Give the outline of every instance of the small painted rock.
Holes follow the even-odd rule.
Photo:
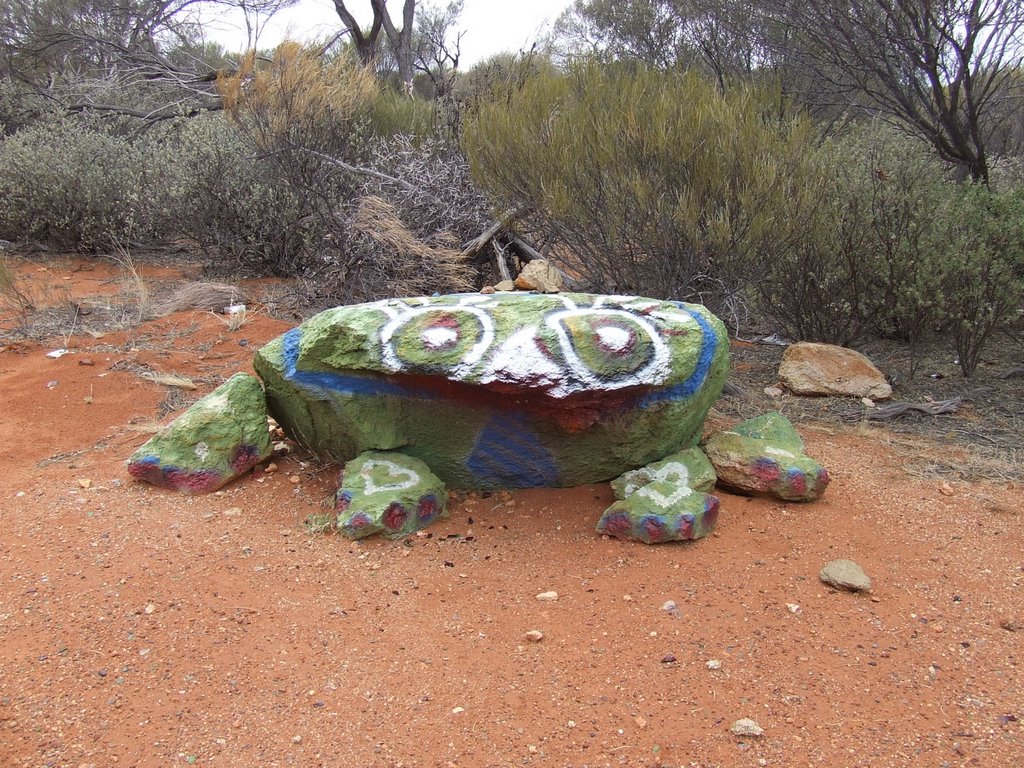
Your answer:
[[[597,532],[622,539],[639,541],[650,544],[697,539],[707,535],[712,531],[717,521],[719,509],[719,499],[715,496],[694,490],[688,486],[662,481],[654,481],[639,488],[624,499],[615,502],[605,511],[597,525]]]
[[[271,450],[265,400],[259,381],[250,375],[238,373],[211,393],[198,401],[163,430],[138,449],[127,461],[129,474],[134,478],[190,494],[214,491],[270,456]]]
[[[422,461],[399,453],[389,452],[366,452],[346,464],[336,496],[335,508],[337,530],[349,539],[359,539],[379,533],[392,538],[404,536],[421,529],[438,519],[447,517],[447,489]]]
[[[702,306],[625,296],[497,292],[388,300],[327,310],[261,348],[253,364],[265,383],[269,409],[288,434],[324,460],[344,462],[367,450],[398,450],[423,460],[447,485],[459,488],[508,488],[569,486],[606,480],[697,443],[707,412],[721,391],[728,365],[728,342],[723,324]]]
[[[708,493],[712,491],[716,482],[716,475],[713,467],[704,452],[698,448],[689,448],[641,468],[626,472],[611,482],[615,498],[620,500],[624,499],[643,486],[656,481],[660,481],[687,486],[694,490]]]
[[[715,486],[715,473],[709,461],[699,448],[691,448],[639,469],[627,472],[612,482],[613,491],[618,500],[606,510],[597,526],[598,532],[624,539],[653,543],[701,538],[711,532],[717,521],[720,499],[708,493]]]
[[[732,430],[715,433],[705,443],[704,450],[714,467],[721,487],[743,494],[772,496],[789,501],[813,501],[823,494],[829,482],[829,472],[815,460],[805,455],[803,442],[790,422],[778,412],[771,412],[742,423]]]

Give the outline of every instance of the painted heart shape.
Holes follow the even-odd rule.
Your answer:
[[[665,495],[649,484],[642,486],[633,492],[640,494],[649,499],[663,508],[668,509],[695,492],[689,485],[689,471],[683,463],[671,462],[655,471],[648,471],[652,483],[663,483],[674,487],[673,493]]]
[[[360,475],[364,481],[364,491],[367,495],[381,492],[394,493],[406,490],[418,484],[421,479],[417,473],[410,469],[401,466],[391,461],[374,459],[365,461],[360,470]],[[386,474],[379,485],[372,472],[379,468],[385,469]]]

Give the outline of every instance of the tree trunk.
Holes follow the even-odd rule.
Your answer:
[[[345,5],[344,0],[334,0],[336,11],[340,19],[350,32],[361,62],[365,66],[371,65],[375,59],[377,51],[377,42],[382,26],[382,18],[377,11],[376,3],[374,3],[374,18],[370,30],[364,33],[354,17]]]
[[[370,0],[374,13],[375,21],[380,20],[395,55],[399,76],[406,89],[406,93],[411,96],[413,83],[414,67],[413,34],[416,0],[404,0],[402,26],[400,30],[396,28],[386,7],[387,0]]]

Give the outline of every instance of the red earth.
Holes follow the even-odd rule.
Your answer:
[[[0,350],[2,459],[0,482],[0,766],[185,766],[831,766],[970,766],[1008,768],[1024,765],[1024,509],[1019,484],[929,480],[905,473],[907,458],[876,432],[868,435],[800,424],[810,454],[827,466],[834,480],[822,501],[804,505],[724,494],[717,532],[695,543],[649,546],[601,538],[593,526],[612,499],[609,486],[454,495],[450,519],[407,541],[355,541],[306,531],[305,518],[329,511],[338,471],[288,453],[210,496],[186,497],[129,480],[123,462],[153,428],[236,371],[249,370],[252,351],[290,326],[257,310],[239,331],[209,312],[185,311],[96,338],[85,314],[72,336],[6,343]],[[71,262],[22,268],[82,299],[128,291],[114,269]],[[840,557],[857,560],[874,582],[870,594],[835,592],[817,578],[823,563]],[[147,372],[189,377],[199,388],[183,391],[142,377]],[[765,731],[760,737],[737,737],[728,729],[739,718],[753,718]],[[176,276],[146,266],[143,280]],[[556,590],[555,602],[535,597]]]

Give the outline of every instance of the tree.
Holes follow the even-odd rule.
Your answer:
[[[365,66],[371,65],[376,57],[379,34],[382,28],[383,19],[381,15],[375,13],[372,25],[369,30],[364,32],[355,18],[347,8],[342,0],[335,0],[336,12],[351,36],[361,63]]]
[[[989,174],[989,144],[1015,110],[1006,108],[1007,101],[1021,98],[1020,79],[1014,72],[1020,68],[1024,28],[1024,6],[1017,0],[761,0],[759,18],[785,24],[793,33],[786,43],[796,47],[786,52],[804,57],[836,91],[860,100],[927,141],[943,159],[959,167],[961,177],[987,183]]]
[[[374,18],[368,32],[363,32],[344,0],[334,0],[336,11],[350,33],[363,63],[367,65],[374,61],[378,53],[377,41],[382,28],[394,55],[399,77],[407,92],[411,94],[414,72],[414,47],[413,42],[414,24],[417,0],[404,0],[402,15],[402,29],[397,29],[387,7],[387,0],[369,0]]]
[[[440,98],[446,96],[453,87],[461,53],[461,40],[464,32],[453,33],[463,9],[463,0],[453,0],[442,8],[427,8],[417,17],[415,43],[415,69],[425,74],[433,85],[433,97]]]
[[[754,69],[765,64],[766,51],[753,27],[749,0],[577,0],[557,21],[555,35],[572,52],[584,52],[618,60],[633,60],[661,69],[677,67],[702,69],[715,78],[721,89],[736,75],[749,76]]]
[[[227,64],[221,48],[204,44],[196,0],[11,0],[0,12],[0,50],[3,75],[64,109],[106,111],[153,120],[158,120],[220,107],[213,85],[219,70]],[[270,15],[296,0],[211,0],[216,5]]]

